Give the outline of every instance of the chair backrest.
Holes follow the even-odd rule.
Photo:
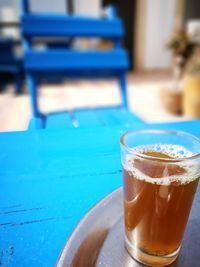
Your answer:
[[[33,72],[40,76],[50,71],[57,76],[65,73],[67,76],[76,76],[77,70],[79,75],[93,76],[88,72],[96,69],[96,75],[109,76],[115,75],[128,69],[128,58],[125,50],[122,49],[118,50],[116,49],[121,47],[121,42],[124,35],[124,31],[122,21],[116,16],[114,8],[110,8],[108,18],[102,19],[62,15],[48,14],[35,14],[29,12],[28,4],[28,0],[21,0],[21,5],[22,9],[21,16],[21,25],[22,35],[24,39],[25,56],[24,60],[26,71]],[[65,49],[38,51],[33,48],[32,41],[36,38],[53,38],[94,37],[106,38],[112,40],[114,49],[102,53],[98,51],[94,51],[90,54],[71,51],[70,52]]]
[[[120,46],[124,35],[124,31],[122,22],[116,15],[114,8],[110,8],[108,17],[100,19],[76,16],[49,14],[38,14],[30,12],[28,0],[21,0],[21,29],[23,38],[24,54],[24,64],[26,72],[31,79],[44,79],[55,76],[56,78],[66,76],[71,78],[78,77],[82,78],[105,77],[118,77],[124,75],[129,66],[128,57],[126,51]],[[83,38],[91,38],[95,37],[109,39],[113,41],[113,48],[107,51],[91,50],[93,51],[79,51],[67,48],[38,50],[34,48],[33,43],[34,39],[41,38],[60,38],[69,39],[74,37]],[[125,101],[124,92],[122,92],[123,104]]]

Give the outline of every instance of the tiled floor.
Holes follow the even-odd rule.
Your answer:
[[[120,97],[118,87],[116,81],[78,81],[74,82],[70,81],[66,81],[65,83],[56,85],[42,85],[40,89],[40,94],[39,101],[42,112],[70,109],[77,107],[102,105],[109,104],[113,105],[120,102]],[[163,74],[139,74],[129,75],[127,80],[128,82],[128,88],[129,104],[131,111],[137,114],[147,122],[162,122],[183,120],[184,118],[170,114],[165,110],[161,102],[159,93],[162,86],[168,84],[171,79],[169,74]],[[4,131],[25,130],[27,127],[29,119],[31,114],[28,93],[15,97],[12,86],[0,94],[0,131]]]

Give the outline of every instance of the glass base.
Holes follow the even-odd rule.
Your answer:
[[[150,255],[131,244],[129,240],[125,237],[125,245],[127,250],[131,257],[132,257],[137,261],[148,266],[166,266],[170,264],[175,261],[178,255],[180,248],[180,247],[174,252],[170,254],[163,256],[158,256]]]

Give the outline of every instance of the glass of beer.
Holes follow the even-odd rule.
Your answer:
[[[188,219],[200,175],[200,140],[192,135],[183,132],[159,130],[145,130],[143,131],[130,131],[123,135],[120,140],[123,175],[124,207],[125,239],[125,245],[129,253],[133,258],[142,263],[149,266],[165,266],[170,264],[177,258]]]

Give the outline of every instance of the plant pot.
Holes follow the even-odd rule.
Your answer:
[[[182,97],[183,93],[180,87],[176,88],[172,87],[163,87],[162,89],[161,87],[160,95],[162,103],[164,107],[169,113],[178,115],[182,113]]]
[[[192,75],[187,75],[184,80],[183,87],[184,88],[183,93],[184,91],[183,98],[183,108],[185,117],[189,119],[199,119],[200,117],[200,75],[194,75],[190,74]]]

